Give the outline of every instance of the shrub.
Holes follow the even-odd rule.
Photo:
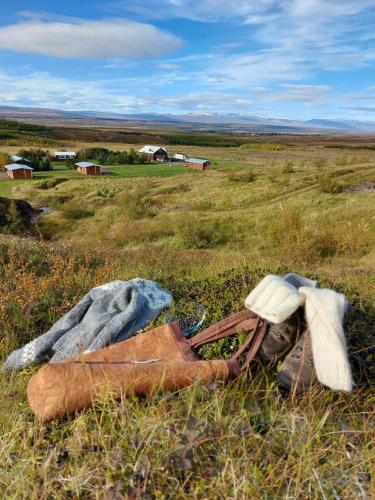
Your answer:
[[[321,192],[326,193],[334,194],[341,193],[344,189],[346,186],[345,184],[341,183],[334,178],[332,174],[328,174],[321,176],[318,180],[318,185]]]
[[[313,165],[317,170],[321,170],[326,167],[328,162],[326,158],[322,157],[321,158],[317,158],[314,162]]]
[[[267,243],[265,248],[270,249],[270,253],[278,256],[282,254],[284,260],[288,261],[307,262],[313,262],[319,257],[312,240],[310,230],[306,225],[301,214],[292,208],[287,208],[282,210],[267,227],[265,231],[265,235]]]
[[[54,196],[50,203],[52,207],[57,208],[58,208],[62,205],[71,201],[75,197],[72,195],[65,195],[61,194],[63,195]]]
[[[314,244],[322,257],[326,257],[334,255],[351,254],[357,255],[365,253],[367,249],[372,243],[368,224],[364,220],[358,223],[354,223],[343,216],[336,220],[332,220],[326,221],[318,227],[314,240]]]
[[[110,199],[114,197],[114,192],[110,190],[106,187],[103,188],[98,190],[97,191],[97,196],[106,199]]]
[[[285,147],[283,144],[273,143],[248,143],[240,146],[240,150],[247,151],[280,151],[285,149]]]
[[[43,190],[47,190],[53,188],[62,183],[69,180],[70,179],[64,178],[56,178],[52,179],[48,179],[44,180],[37,185],[38,188]]]
[[[227,242],[229,240],[230,232],[227,223],[221,220],[207,220],[196,217],[191,217],[178,226],[177,230],[178,238],[182,246],[189,248],[202,249],[214,247]]]
[[[6,220],[7,224],[4,231],[9,234],[20,235],[24,233],[25,229],[25,222],[20,212],[17,208],[16,202],[13,200],[11,200],[8,209],[6,216]]]
[[[274,162],[273,162],[270,167],[268,171],[267,176],[268,180],[272,183],[275,183],[278,179],[280,172],[280,170],[276,167]]]
[[[69,203],[65,203],[62,207],[61,210],[65,219],[72,220],[79,220],[79,219],[88,217],[93,216],[95,212],[93,210],[89,210],[84,208],[77,203],[73,202],[67,202]]]
[[[77,167],[75,167],[76,160],[70,159],[66,159],[65,162],[66,167],[69,169],[73,170]]]
[[[3,170],[5,165],[6,165],[12,162],[11,161],[9,154],[4,152],[0,152],[0,170]]]
[[[256,174],[251,170],[246,170],[248,171],[243,171],[233,172],[229,173],[227,177],[229,181],[236,182],[248,183],[253,182],[256,180]]]
[[[154,209],[161,206],[160,202],[150,197],[149,193],[150,185],[145,183],[143,186],[140,186],[135,189],[121,193],[120,198],[120,205],[122,205],[126,213],[131,220],[136,220],[155,216],[156,214]]]
[[[290,174],[295,172],[294,164],[293,161],[287,161],[284,166],[282,170],[282,173],[285,174]]]

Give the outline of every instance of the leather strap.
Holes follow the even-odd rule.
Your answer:
[[[250,311],[244,310],[233,314],[217,323],[207,328],[187,341],[191,347],[199,347],[207,343],[215,341],[235,334],[242,331],[248,331],[254,327],[256,323],[256,319]]]
[[[245,371],[249,366],[256,355],[263,341],[267,331],[268,321],[264,320],[247,310],[244,310],[233,314],[217,323],[207,328],[194,337],[188,340],[190,347],[198,349],[203,345],[220,339],[225,338],[240,332],[244,332],[248,331],[249,335],[245,341],[232,357],[231,360],[236,360],[247,351],[245,360],[241,367],[241,371]]]
[[[241,367],[241,371],[246,371],[252,361],[256,355],[263,341],[267,331],[268,322],[264,321],[261,327],[256,333],[256,330],[251,338],[252,344],[247,354],[245,361]]]

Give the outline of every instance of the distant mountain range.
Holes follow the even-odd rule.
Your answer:
[[[331,120],[325,119],[295,120],[236,114],[218,114],[212,113],[192,114],[160,114],[154,113],[122,114],[91,111],[65,111],[52,109],[20,107],[0,106],[0,118],[50,125],[65,125],[119,128],[125,127],[130,128],[172,128],[176,129],[225,131],[255,133],[309,133],[330,132],[334,133],[343,132],[375,132],[375,122],[358,120]]]

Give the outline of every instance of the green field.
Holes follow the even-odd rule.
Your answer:
[[[326,148],[317,137],[303,137],[290,146],[291,138],[284,139],[283,148],[257,147],[174,146],[169,149],[212,160],[212,168],[204,172],[189,171],[177,165],[156,164],[109,167],[107,176],[84,176],[70,170],[36,173],[33,181],[0,180],[0,194],[24,199],[36,207],[49,207],[50,211],[39,220],[32,237],[4,234],[0,236],[0,271],[1,357],[45,331],[92,287],[116,279],[130,279],[138,276],[154,279],[173,292],[175,309],[180,315],[189,312],[195,303],[204,303],[208,312],[206,326],[241,308],[247,294],[265,274],[299,272],[344,293],[353,305],[346,327],[357,387],[349,397],[318,385],[299,399],[279,391],[274,367],[256,361],[247,376],[226,386],[219,383],[206,387],[198,384],[176,393],[159,394],[146,399],[130,398],[120,403],[109,401],[69,419],[41,425],[35,420],[26,400],[26,384],[37,366],[12,374],[0,373],[0,490],[5,498],[209,498],[371,498],[375,493],[375,459],[374,415],[375,354],[367,349],[375,340],[375,150]],[[216,348],[208,348],[203,353],[206,358],[231,356],[233,344],[222,341]],[[56,178],[65,178],[64,182],[53,184]],[[162,314],[155,324],[164,322]]]

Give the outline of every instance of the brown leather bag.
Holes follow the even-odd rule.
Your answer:
[[[195,380],[199,379],[206,383],[216,380],[226,381],[231,378],[235,378],[248,367],[260,346],[266,332],[266,322],[246,310],[234,314],[201,332],[191,339],[185,339],[178,322],[161,326],[124,341],[93,352],[80,355],[58,363],[44,365],[30,380],[27,389],[29,403],[38,419],[44,421],[63,416],[93,405],[102,399],[104,394],[110,394],[115,400],[130,394],[146,395],[158,390],[176,390],[191,384]],[[238,351],[228,360],[203,361],[199,359],[197,352],[202,345],[233,335],[242,331],[250,331],[247,339]],[[241,355],[245,355],[245,360],[241,367],[238,360]]]

